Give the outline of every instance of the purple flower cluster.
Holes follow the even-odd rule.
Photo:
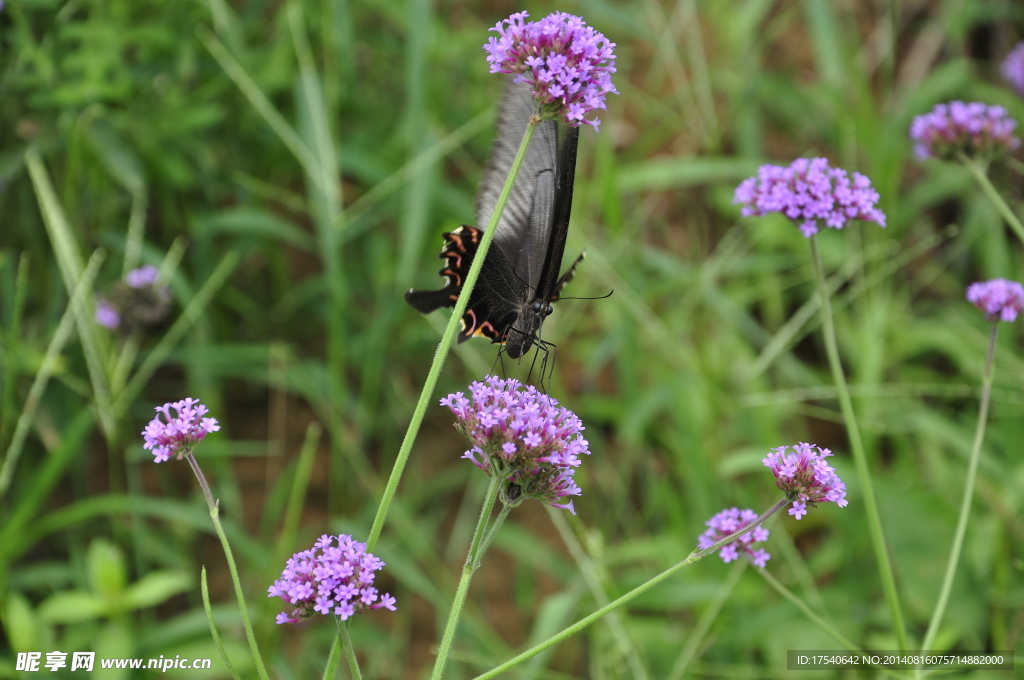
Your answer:
[[[159,271],[155,266],[147,265],[130,271],[126,274],[123,282],[119,282],[109,290],[104,298],[97,299],[94,318],[96,323],[112,330],[120,328],[127,321],[125,330],[130,331],[141,326],[153,325],[162,321],[170,307],[171,298],[169,290],[164,286],[158,285]]]
[[[1016,149],[1021,141],[1012,134],[1018,123],[1009,117],[1006,109],[1000,106],[989,106],[980,102],[965,103],[960,100],[934,106],[933,111],[915,117],[910,128],[910,137],[914,144],[914,152],[920,160],[932,157],[949,160],[962,153],[969,157],[981,157],[988,158]]]
[[[532,386],[524,386],[516,380],[488,376],[484,381],[471,383],[469,399],[460,391],[441,400],[441,405],[448,407],[457,418],[456,427],[475,445],[462,456],[488,473],[501,475],[507,481],[502,500],[518,503],[519,499],[536,498],[574,513],[573,501],[564,502],[565,497],[579,495],[581,491],[574,479],[575,470],[581,463],[580,454],[589,454],[588,443],[581,435],[583,424],[575,414]]]
[[[167,461],[173,454],[180,460],[183,456],[190,454],[195,445],[209,433],[220,430],[217,419],[206,417],[208,409],[197,400],[187,398],[178,402],[165,404],[155,409],[158,413],[142,433],[145,439],[144,449],[153,451],[156,463]],[[172,418],[170,410],[175,409],[177,415]],[[166,422],[160,419],[161,412]]]
[[[1003,75],[1011,84],[1020,96],[1024,97],[1024,41],[1016,45],[1014,49],[1010,52],[1001,64],[1001,71]]]
[[[373,585],[375,573],[383,568],[385,563],[366,550],[366,544],[352,540],[351,536],[343,534],[336,536],[323,534],[311,549],[299,552],[289,558],[280,578],[268,588],[269,597],[279,597],[296,608],[290,614],[282,612],[275,618],[278,624],[297,623],[318,613],[325,615],[333,614],[343,621],[368,609],[386,608],[391,611],[396,611],[396,599],[387,593],[381,595]]]
[[[845,499],[845,485],[830,465],[825,462],[825,458],[833,454],[828,450],[804,442],[793,446],[793,453],[787,453],[788,446],[778,447],[768,454],[762,461],[774,474],[777,486],[786,493],[788,498],[794,502],[788,513],[798,519],[807,513],[807,503],[813,507],[820,502],[834,502],[840,507],[844,507],[849,503]]]
[[[1020,283],[1010,280],[1000,278],[982,282],[976,282],[967,287],[966,299],[986,314],[988,319],[992,321],[998,320],[1013,322],[1024,307],[1024,286]]]
[[[543,117],[556,118],[572,126],[587,124],[598,128],[600,120],[586,120],[584,116],[595,109],[606,109],[605,98],[608,93],[618,93],[611,81],[611,74],[616,73],[614,47],[602,34],[587,26],[580,17],[560,12],[553,13],[538,22],[525,22],[528,12],[515,13],[492,28],[500,36],[491,38],[484,46],[491,73],[516,74],[515,82],[527,83],[531,86]]]
[[[771,212],[779,212],[797,223],[805,237],[809,238],[819,232],[819,222],[830,228],[841,229],[851,220],[856,219],[873,222],[884,228],[887,216],[876,207],[880,196],[872,187],[869,178],[854,171],[851,178],[844,170],[830,167],[826,158],[810,159],[798,159],[787,167],[767,164],[761,167],[757,176],[746,179],[736,188],[733,203],[742,205],[742,216],[762,216]]]
[[[698,543],[699,549],[705,549],[728,536],[746,527],[758,518],[758,514],[752,510],[733,507],[719,512],[705,523],[709,528],[699,538]],[[771,555],[762,548],[754,549],[752,544],[768,540],[769,531],[762,526],[758,526],[738,539],[722,547],[719,552],[721,558],[726,564],[737,559],[741,549],[755,566],[764,567]]]

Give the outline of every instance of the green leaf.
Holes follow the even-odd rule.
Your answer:
[[[83,622],[106,616],[110,608],[110,602],[103,598],[84,591],[66,591],[55,594],[48,598],[39,606],[38,615],[41,620],[47,623],[61,624]]]
[[[266,211],[253,208],[239,207],[200,218],[194,224],[194,231],[210,234],[227,234],[239,236],[256,236],[276,239],[309,252],[316,250],[313,237],[305,231],[285,219]]]
[[[130,193],[135,193],[145,189],[146,179],[142,164],[135,152],[113,127],[101,120],[94,120],[87,130],[90,147],[112,178]]]
[[[755,174],[762,162],[755,159],[716,157],[686,157],[684,158],[658,158],[624,167],[619,172],[619,190],[625,192],[654,191],[728,182],[735,183]]]
[[[19,652],[36,650],[40,641],[39,628],[40,623],[37,619],[29,603],[23,596],[16,592],[10,592],[7,597],[7,606],[3,622],[6,635],[11,647],[12,651]]]
[[[189,590],[193,585],[193,579],[188,573],[181,571],[156,571],[145,575],[139,580],[128,587],[125,591],[122,606],[128,609],[136,609],[154,606],[162,603],[174,595]]]
[[[86,560],[90,586],[94,594],[108,601],[114,602],[120,599],[127,583],[127,572],[123,553],[117,546],[103,538],[96,538],[90,542],[87,551]]]
[[[119,623],[110,622],[95,638],[92,645],[97,657],[104,658],[129,658],[135,656],[135,642],[132,630]],[[101,669],[97,675],[104,680],[117,680],[130,677],[131,669]]]

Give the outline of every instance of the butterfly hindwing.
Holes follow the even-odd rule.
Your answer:
[[[496,251],[485,263],[466,310],[461,320],[461,329],[458,338],[461,343],[472,337],[486,337],[495,342],[503,342],[508,329],[516,320],[516,310],[514,301],[523,295],[523,286],[512,273],[510,266],[501,251]],[[406,291],[405,298],[409,304],[422,313],[428,313],[443,307],[454,307],[459,298],[464,282],[477,251],[483,232],[473,227],[464,225],[451,232],[443,234],[445,242],[439,257],[446,263],[438,273],[446,279],[445,287],[435,291],[412,290]]]

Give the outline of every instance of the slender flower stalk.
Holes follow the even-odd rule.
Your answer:
[[[685,559],[613,601],[540,643],[502,664],[476,677],[472,680],[489,680],[520,664],[588,627],[608,614],[643,594],[685,568],[699,561],[718,549],[735,541],[760,526],[769,518],[792,501],[788,498],[783,498],[755,520],[728,536],[705,548],[697,548]]]
[[[488,520],[499,494],[502,478],[494,474],[486,492],[476,527],[474,531],[446,625],[444,629],[430,680],[439,680],[443,677],[444,671],[465,602],[472,577],[479,565],[486,546],[485,537],[488,533],[487,528]],[[494,523],[490,533],[492,538],[507,514],[508,505]]]
[[[456,418],[455,426],[473,445],[463,456],[490,476],[491,481],[471,543],[456,594],[442,638],[432,678],[439,680],[442,676],[473,573],[480,565],[483,556],[512,508],[531,498],[543,501],[555,508],[566,509],[575,514],[572,501],[565,498],[582,493],[574,479],[576,469],[581,463],[580,454],[589,454],[588,443],[582,436],[583,424],[575,414],[535,387],[523,385],[517,380],[488,376],[485,380],[471,383],[468,397],[462,392],[453,393],[440,400],[441,405],[447,406]],[[487,526],[494,503],[499,496],[504,506],[496,520]]]
[[[209,433],[220,429],[216,420],[205,416],[208,411],[198,400],[187,398],[179,402],[169,403],[154,409],[166,419],[161,421],[159,415],[152,420],[143,432],[145,439],[144,447],[154,453],[156,463],[168,460],[172,455],[180,459],[186,459],[196,476],[208,505],[211,518],[225,554],[251,655],[261,680],[269,680],[265,665],[260,654],[249,616],[240,579],[231,548],[219,518],[219,504],[213,497],[208,483],[192,453],[195,446]],[[171,418],[170,409],[176,410],[176,417]]]
[[[986,428],[993,375],[993,361],[999,322],[993,322],[991,330],[983,377],[981,398],[976,428],[969,459],[964,491],[957,525],[937,603],[921,646],[921,650],[930,650],[935,640],[945,612],[957,570],[970,514],[981,450]]]
[[[958,566],[970,513],[977,473],[987,422],[994,368],[994,358],[999,322],[1013,322],[1024,307],[1024,287],[1020,283],[1003,279],[975,283],[967,288],[967,299],[983,312],[992,324],[983,375],[981,398],[977,424],[970,455],[959,517],[939,597],[922,644],[921,650],[930,650],[935,640],[946,609]]]
[[[991,182],[987,173],[987,163],[969,157],[960,153],[957,158],[963,164],[998,211],[1020,240],[1024,244],[1024,225]]]
[[[838,350],[827,284],[816,238],[811,238],[810,242],[818,289],[821,297],[822,326],[826,349],[856,467],[861,484],[868,521],[868,527],[884,592],[888,603],[900,650],[908,650],[908,644],[904,621],[898,597],[893,570],[889,557],[872,484],[870,472]]]
[[[758,175],[742,182],[736,189],[733,202],[741,205],[743,216],[757,216],[777,211],[791,219],[810,242],[817,283],[821,299],[822,326],[829,363],[838,394],[842,413],[864,494],[869,529],[883,587],[901,651],[908,649],[905,626],[897,595],[894,575],[888,555],[863,445],[838,352],[828,290],[816,237],[822,225],[841,230],[850,220],[858,219],[886,226],[886,216],[877,207],[879,196],[866,177],[854,172],[852,182],[844,170],[830,168],[826,159],[799,159],[787,167],[768,165],[760,167]],[[800,517],[803,498],[790,513]]]
[[[863,650],[839,632],[837,628],[815,612],[807,603],[786,587],[767,570],[762,569],[757,571],[765,581],[781,595],[798,607],[811,621],[838,642],[846,649],[859,655],[866,654]],[[885,666],[871,664],[879,671],[898,680],[904,680],[908,677],[906,674],[897,672]]]
[[[341,629],[341,625],[339,620],[338,624],[339,628],[338,633],[334,638],[323,673],[322,680],[335,680],[342,653],[343,646],[345,646]],[[355,657],[353,650],[349,661],[350,667]],[[347,659],[350,655],[350,647],[346,647],[345,651]],[[359,667],[357,661],[355,666]]]
[[[347,623],[343,622],[339,616],[336,621],[339,632],[339,636],[343,643],[344,651],[349,667],[352,680],[362,680],[362,676],[361,672],[348,629]]]

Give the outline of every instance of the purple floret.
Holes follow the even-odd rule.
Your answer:
[[[604,35],[587,26],[580,17],[560,12],[553,13],[538,22],[524,22],[529,15],[526,11],[515,13],[492,28],[500,37],[492,37],[484,46],[491,73],[516,74],[515,81],[531,85],[542,117],[555,118],[574,127],[583,124],[599,127],[599,119],[588,120],[583,117],[594,110],[606,108],[605,99],[608,93],[618,93],[611,81],[611,75],[616,72],[614,50],[615,44],[608,41]]]
[[[138,289],[148,285],[152,285],[156,283],[160,271],[154,266],[150,265],[145,266],[129,271],[124,278],[127,285],[133,288]]]
[[[757,176],[746,179],[736,189],[733,202],[742,206],[741,215],[746,216],[762,216],[772,212],[781,213],[796,223],[805,237],[809,238],[818,232],[821,224],[839,230],[855,219],[873,222],[884,228],[887,216],[876,207],[880,196],[872,187],[870,179],[855,171],[851,178],[844,170],[830,167],[826,158],[797,159],[788,167],[767,164],[761,167]]]
[[[756,520],[759,515],[752,510],[734,507],[719,512],[705,523],[709,528],[699,538],[698,543],[699,549],[705,549],[732,534],[743,529]],[[720,548],[719,555],[724,562],[728,563],[737,559],[741,550],[755,566],[764,567],[770,556],[763,548],[755,549],[753,544],[766,541],[770,532],[762,526],[758,526],[738,539]]]
[[[282,612],[275,618],[278,624],[299,622],[318,614],[326,615],[333,614],[344,620],[370,609],[386,608],[391,611],[396,611],[396,599],[387,593],[379,595],[378,590],[371,585],[375,577],[374,572],[382,569],[386,564],[366,550],[366,544],[355,541],[348,535],[325,535],[318,539],[313,548],[296,553],[288,560],[280,578],[268,588],[268,597],[279,597],[295,607],[290,614]]]
[[[933,111],[915,117],[910,128],[910,137],[914,144],[914,153],[921,160],[931,157],[948,160],[956,159],[961,153],[969,157],[991,158],[1016,149],[1020,144],[1020,140],[1012,134],[1017,124],[1002,106],[989,106],[980,102],[965,103],[960,100],[934,106]]]
[[[775,449],[762,460],[763,464],[771,469],[775,477],[778,488],[785,492],[792,504],[789,514],[797,519],[807,514],[806,506],[815,507],[818,502],[835,502],[840,508],[847,505],[845,485],[830,465],[825,462],[825,458],[832,455],[829,450],[805,443],[800,443],[792,447],[793,453],[786,452],[790,447],[782,446]]]
[[[94,318],[97,324],[110,329],[117,329],[121,322],[121,316],[112,304],[108,300],[97,299]]]
[[[967,288],[966,299],[985,313],[990,321],[1000,320],[1006,322],[1013,322],[1024,307],[1024,285],[1015,281],[1000,278],[982,282],[975,282]]]
[[[532,386],[524,386],[516,380],[489,376],[482,382],[474,382],[470,387],[470,399],[458,391],[441,400],[441,405],[447,406],[457,418],[456,427],[475,445],[462,456],[490,475],[498,473],[510,484],[515,486],[519,499],[536,498],[575,513],[572,501],[565,502],[566,497],[580,495],[581,491],[574,479],[576,468],[581,464],[580,455],[590,453],[587,441],[580,434],[584,429],[582,422],[572,411],[557,405],[557,401]]]

